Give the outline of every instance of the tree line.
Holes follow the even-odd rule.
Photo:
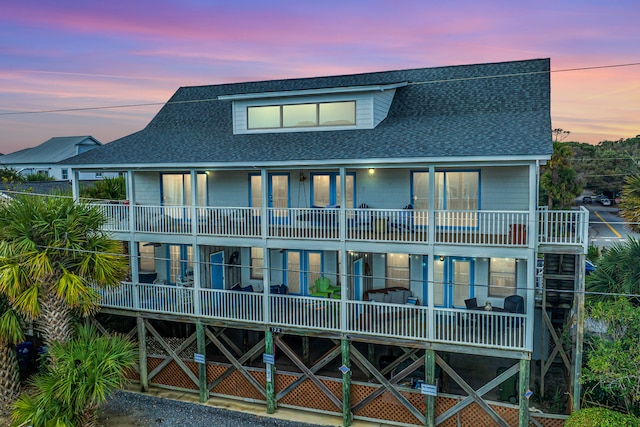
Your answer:
[[[540,203],[552,209],[558,209],[569,208],[575,199],[585,190],[589,190],[597,194],[601,194],[613,200],[618,198],[622,199],[625,187],[630,179],[640,176],[640,134],[634,137],[612,141],[604,140],[595,145],[580,142],[566,141],[571,133],[562,129],[554,129],[553,155],[546,165],[542,168],[541,180]]]

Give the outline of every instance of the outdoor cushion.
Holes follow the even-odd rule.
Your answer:
[[[392,291],[388,292],[388,293],[390,297],[390,301],[388,302],[395,304],[402,304],[406,303],[405,292],[401,290],[395,290],[397,291]]]
[[[386,293],[375,293],[371,292],[373,293],[369,293],[369,300],[375,302],[385,302]]]

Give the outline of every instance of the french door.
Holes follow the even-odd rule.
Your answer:
[[[434,273],[434,305],[438,307],[455,308],[465,308],[465,299],[473,297],[474,291],[473,281],[474,267],[474,262],[472,258],[454,257],[436,257],[433,263]]]
[[[275,208],[270,211],[270,222],[280,223],[287,222],[288,216],[288,209],[290,206],[290,186],[288,173],[274,173],[269,175],[269,180],[267,200],[269,208]],[[250,206],[256,208],[262,207],[262,175],[250,175]],[[253,214],[259,216],[260,212],[257,211]]]
[[[168,247],[169,262],[168,263],[168,281],[173,284],[177,283],[180,276],[193,275],[193,270],[194,266],[193,261],[194,257],[192,245],[185,245],[169,244]]]
[[[285,279],[289,294],[310,295],[309,289],[315,282],[315,280],[322,276],[322,253],[315,251],[309,251],[287,250],[285,254]]]

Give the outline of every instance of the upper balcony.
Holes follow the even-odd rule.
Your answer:
[[[556,211],[539,208],[533,219],[527,211],[450,210],[434,211],[404,209],[276,208],[177,206],[151,206],[117,203],[99,205],[107,216],[106,230],[116,232],[150,233],[245,238],[262,238],[332,240],[460,245],[527,247],[541,244],[586,247],[588,243],[588,211],[582,207],[578,210]],[[261,220],[266,216],[268,221]]]

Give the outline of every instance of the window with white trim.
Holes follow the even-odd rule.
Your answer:
[[[386,256],[386,287],[399,287],[410,288],[409,278],[410,280],[409,258],[409,254],[389,253]]]
[[[155,244],[148,242],[140,242],[138,248],[139,253],[138,268],[139,272],[156,272],[155,261]]]
[[[251,267],[250,276],[251,279],[263,279],[264,273],[263,274],[264,262],[264,255],[263,248],[259,247],[252,247],[250,251],[250,263]]]
[[[489,262],[489,296],[496,297],[505,297],[516,293],[516,287],[517,283],[516,278],[516,260],[513,258],[491,258]]]
[[[312,205],[316,207],[339,206],[341,197],[340,192],[340,175],[336,173],[314,173],[312,176],[311,188],[312,196]],[[353,208],[355,204],[355,173],[348,173],[345,177],[346,199],[346,208]]]
[[[247,129],[251,130],[260,129],[295,128],[300,128],[330,126],[356,126],[356,101],[340,101],[338,102],[329,102],[259,106],[247,106]]]

